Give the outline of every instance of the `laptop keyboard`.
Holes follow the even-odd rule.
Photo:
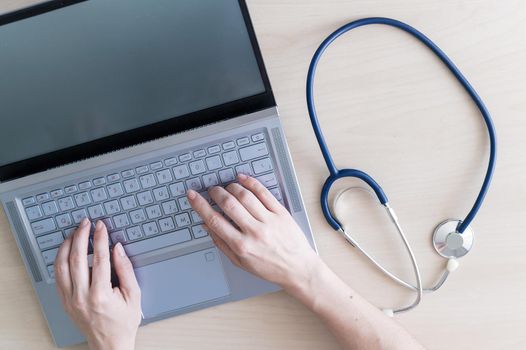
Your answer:
[[[71,235],[83,218],[105,221],[110,237],[110,246],[119,242],[123,244],[128,255],[132,256],[194,240],[205,239],[208,235],[202,226],[202,220],[189,204],[186,195],[187,189],[192,189],[201,193],[218,210],[217,206],[213,204],[206,191],[210,187],[217,185],[224,186],[235,181],[236,175],[241,173],[254,176],[268,188],[278,200],[283,202],[265,134],[260,132],[228,140],[150,161],[118,172],[112,172],[46,192],[24,198],[22,203],[50,277],[54,278],[53,265],[59,246],[67,236]],[[88,253],[92,253],[92,241]]]

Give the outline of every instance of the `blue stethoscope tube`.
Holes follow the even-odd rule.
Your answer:
[[[433,51],[454,75],[471,97],[480,111],[487,127],[490,144],[490,152],[488,166],[483,183],[473,206],[465,218],[461,220],[457,228],[457,232],[463,233],[473,220],[481,206],[489,187],[494,172],[496,156],[496,134],[492,119],[482,100],[471,85],[455,65],[442,50],[423,34],[414,28],[402,22],[393,19],[378,17],[372,17],[354,21],[343,26],[335,31],[325,39],[315,52],[308,71],[306,93],[308,110],[312,126],[328,169],[330,173],[323,187],[321,195],[321,205],[324,215],[330,226],[337,230],[343,231],[341,223],[333,215],[329,207],[328,197],[331,186],[336,180],[346,177],[352,177],[360,179],[372,188],[381,204],[386,205],[388,201],[387,197],[378,183],[370,176],[362,171],[354,169],[338,169],[334,163],[322,133],[315,108],[313,92],[314,79],[317,65],[323,53],[331,43],[343,34],[355,28],[372,24],[382,24],[398,28],[412,35]]]

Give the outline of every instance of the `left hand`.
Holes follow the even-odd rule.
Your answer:
[[[140,289],[134,274],[133,267],[120,242],[114,247],[112,258],[120,286],[112,288],[111,279],[110,254],[108,244],[108,235],[106,227],[102,221],[97,222],[94,234],[94,248],[92,272],[90,277],[87,254],[91,222],[85,218],[76,232],[66,239],[60,248],[55,263],[55,274],[58,291],[66,311],[85,336],[91,349],[133,349],[137,330],[141,320]]]

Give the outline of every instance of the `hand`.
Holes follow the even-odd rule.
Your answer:
[[[112,258],[120,286],[112,288],[111,281],[111,272],[107,230],[103,222],[98,220],[94,234],[94,248],[92,272],[90,281],[87,253],[91,222],[85,218],[78,229],[69,237],[65,241],[60,248],[55,263],[55,274],[58,291],[66,311],[85,336],[91,349],[133,349],[137,330],[141,320],[140,291],[133,269],[132,265],[119,242],[113,249]]]
[[[238,175],[238,183],[232,183],[224,189],[220,187],[214,187],[208,190],[211,198],[236,225],[231,224],[220,213],[216,212],[204,198],[194,191],[188,191],[189,201],[193,208],[203,219],[205,228],[209,233],[214,242],[235,265],[262,278],[280,285],[286,289],[292,289],[309,279],[312,271],[320,261],[317,255],[310,246],[303,233],[290,214],[263,185],[253,178],[243,175]]]

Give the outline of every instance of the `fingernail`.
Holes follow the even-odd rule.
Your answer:
[[[190,189],[190,190],[187,191],[187,195],[190,200],[192,200],[196,198],[197,194],[197,192],[194,192],[196,191]]]
[[[245,180],[249,177],[245,174],[241,173],[239,174],[238,175],[238,179],[241,180]]]
[[[84,218],[83,220],[82,218],[81,227],[85,227],[89,225],[90,223],[89,219],[88,218]]]
[[[126,255],[126,254],[121,243],[119,241],[115,246],[115,247],[117,250],[118,255],[121,257],[125,257]]]
[[[99,219],[96,223],[96,229],[98,230],[102,230],[103,228],[103,222],[100,220]]]

